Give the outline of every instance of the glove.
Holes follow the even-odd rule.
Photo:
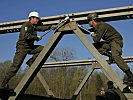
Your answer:
[[[52,25],[51,28],[53,30],[54,30],[58,27],[56,25]]]
[[[41,36],[37,36],[38,39],[35,41],[39,41],[43,38]]]
[[[97,35],[93,32],[90,32],[90,35],[93,37]]]

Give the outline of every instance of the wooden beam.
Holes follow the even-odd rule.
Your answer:
[[[54,25],[58,23],[59,23],[60,20],[66,18],[64,17],[69,16],[71,20],[78,22],[80,24],[87,24],[87,16],[89,13],[93,13],[94,12],[98,13],[99,17],[104,21],[114,21],[118,20],[133,19],[133,6],[124,6],[126,7],[122,7],[112,8],[99,10],[89,11],[76,13],[66,14],[54,16],[44,17],[41,18],[42,22],[46,25]],[[0,34],[10,33],[19,32],[20,30],[21,25],[25,22],[29,20],[18,20],[20,21],[16,21],[8,22],[0,23]]]
[[[76,66],[89,65],[93,65],[91,64],[98,61],[95,59],[89,59],[87,60],[75,60],[67,61],[53,62],[47,62],[41,67],[44,68],[49,68],[62,67],[69,67]],[[128,57],[123,57],[124,61],[128,63],[133,62],[133,56],[126,56]],[[108,58],[105,58],[105,60],[108,60]]]
[[[60,33],[62,32],[57,32],[53,35],[52,36],[46,45],[40,53],[29,69],[25,74],[21,80],[18,85],[15,89],[14,91],[16,92],[16,96],[12,97],[8,97],[10,98],[7,100],[14,100],[18,99],[21,95],[23,95],[26,90],[30,84],[41,68],[43,64],[47,59],[56,46],[62,37],[64,35]]]

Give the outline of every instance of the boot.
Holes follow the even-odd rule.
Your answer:
[[[114,61],[110,52],[105,52],[102,54],[109,57],[109,60],[107,61],[109,65],[110,64],[114,62]]]
[[[126,71],[125,72],[128,77],[127,81],[129,82],[133,82],[133,75],[131,71],[130,70],[130,69]]]

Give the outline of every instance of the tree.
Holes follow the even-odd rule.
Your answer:
[[[12,64],[11,61],[6,61],[2,63],[0,63],[0,83],[2,81],[4,77],[7,70],[11,65]]]
[[[8,61],[1,62],[0,65],[0,83],[2,81],[5,76],[6,72],[11,65],[13,63],[11,61],[7,60]],[[18,73],[16,73],[18,74],[14,76],[9,83],[10,87],[11,88],[15,88],[20,80],[20,79],[24,73],[23,72],[21,68]]]
[[[44,77],[49,81],[47,81],[50,86],[57,97],[63,98],[66,97],[70,97],[69,89],[68,86],[70,85],[70,81],[72,73],[70,72],[74,72],[71,70],[76,68],[70,68],[64,67],[62,68],[55,68],[49,69],[43,73],[44,75]],[[49,61],[56,61],[54,62],[61,61],[65,61],[72,60],[76,58],[75,54],[75,50],[73,48],[69,47],[64,47],[62,48],[58,48],[53,51],[49,58]],[[46,78],[45,75],[48,76]],[[44,73],[47,73],[47,75],[46,74]]]
[[[91,66],[77,66],[73,67],[67,67],[55,68],[51,68],[41,69],[41,72],[48,84],[51,89],[56,97],[61,98],[66,98],[70,99],[81,82],[89,70],[89,67]],[[85,85],[82,90],[81,93],[80,97],[78,95],[77,100],[96,100],[95,99],[97,93],[97,90],[101,87],[106,87],[106,86],[107,79],[104,74],[98,71],[97,71],[95,72],[94,72]],[[76,53],[74,49],[70,47],[62,47],[64,48],[59,48],[54,50],[52,54],[50,56],[48,60],[49,61],[55,61],[55,62],[59,61],[63,61],[74,60],[76,57]],[[31,94],[45,96],[47,95],[45,90],[37,78],[35,78],[32,82],[29,87],[26,91],[26,93]],[[10,83],[13,88],[15,88],[20,81],[22,76],[24,75],[27,70],[28,69],[22,70],[20,69],[16,76],[12,79]],[[3,76],[5,72],[7,67],[8,67],[13,63],[10,61],[6,61],[2,63],[0,63],[0,75],[2,72]],[[28,68],[27,66],[26,68]],[[81,99],[79,98],[81,97]]]
[[[50,61],[57,61],[55,62],[60,61],[65,61],[72,60],[76,58],[75,53],[76,53],[74,49],[70,47],[64,47],[62,48],[58,48],[54,50],[50,56]]]

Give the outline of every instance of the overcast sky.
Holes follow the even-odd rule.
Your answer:
[[[3,0],[0,4],[0,23],[3,22],[8,22],[12,21],[21,20],[27,19],[28,13],[32,11],[37,11],[39,12],[41,17],[51,16],[55,16],[57,15],[73,13],[80,12],[84,12],[92,10],[97,10],[111,8],[121,7],[125,6],[129,6],[133,5],[133,0]],[[107,22],[110,24],[114,26],[122,35],[124,39],[123,56],[133,56],[133,20],[121,20],[123,21],[119,21]],[[12,34],[8,34],[0,35],[0,62],[2,62],[8,60],[12,60],[15,53],[16,48],[16,41],[17,43],[19,33],[10,33]],[[90,54],[87,50],[81,43],[78,38],[74,35],[67,35],[66,37],[65,35],[58,45],[58,48],[65,47],[73,47],[76,51],[77,59],[84,59],[91,58]],[[36,41],[36,45],[37,44],[45,45],[53,33],[50,33],[39,42],[37,43]],[[89,40],[93,42],[90,36],[88,36]],[[40,36],[43,33],[39,33]],[[29,57],[25,58],[28,59]]]

